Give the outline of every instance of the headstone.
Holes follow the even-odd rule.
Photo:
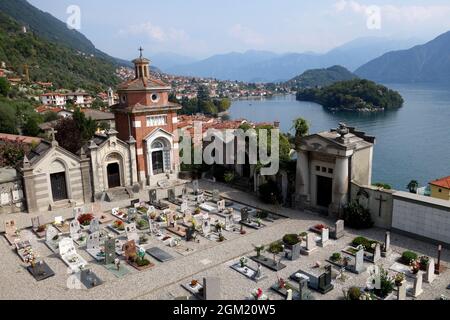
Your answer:
[[[202,194],[201,194],[197,196],[196,199],[197,204],[203,204],[205,201],[204,195]]]
[[[77,207],[73,208],[73,217],[76,218],[80,215],[84,213],[84,208],[82,207]]]
[[[0,195],[0,204],[3,206],[9,205],[10,203],[10,194],[5,192],[2,192]]]
[[[254,275],[254,279],[257,280],[262,278],[263,276],[262,265],[258,263],[257,269]]]
[[[187,227],[186,234],[186,241],[188,242],[194,240],[195,230],[193,227],[189,227],[188,229]]]
[[[241,211],[241,221],[245,222],[248,221],[249,217],[249,213],[247,208],[242,208]]]
[[[399,287],[398,285],[397,296],[397,300],[406,300],[406,281],[403,281],[401,285]]]
[[[435,266],[434,259],[432,258],[430,258],[427,268],[425,276],[425,280],[426,282],[431,284],[434,281],[435,277]]]
[[[419,295],[423,293],[422,285],[423,283],[423,271],[419,271],[417,274],[414,282],[413,291],[412,293],[414,297],[418,297]]]
[[[291,250],[291,254],[290,258],[293,262],[294,261],[300,258],[301,250],[301,244],[300,242],[292,246]]]
[[[130,205],[130,206],[134,208],[138,208],[139,207],[141,202],[140,199],[133,199],[135,200],[131,200]]]
[[[50,225],[50,226],[47,227],[46,232],[46,241],[48,242],[52,242],[55,237],[59,235],[59,233],[57,229]]]
[[[222,200],[217,202],[218,212],[223,212],[226,208],[225,204],[225,200]]]
[[[17,232],[17,228],[16,221],[14,220],[8,220],[6,221],[5,222],[5,231],[6,235],[11,236],[15,236],[16,232]]]
[[[73,240],[70,238],[64,238],[60,241],[59,246],[59,252],[61,256],[63,256],[71,252],[75,251],[73,243]]]
[[[86,244],[87,250],[98,249],[100,246],[100,234],[101,233],[97,232],[89,235],[88,236]]]
[[[307,297],[309,293],[308,286],[308,281],[306,278],[300,277],[299,282],[299,300],[307,300]]]
[[[135,243],[139,242],[139,237],[135,223],[130,223],[125,226],[125,229],[128,241],[134,241]]]
[[[212,200],[213,202],[217,202],[221,200],[220,197],[220,191],[216,189],[212,191]]]
[[[172,202],[176,200],[175,191],[174,189],[169,189],[168,192],[168,198],[169,202]]]
[[[43,221],[44,221],[42,216],[37,216],[39,217],[32,217],[31,219],[32,225],[32,229],[37,229],[43,225]]]
[[[338,220],[335,224],[335,228],[333,236],[334,236],[334,239],[338,240],[344,236],[344,220]]]
[[[192,184],[193,186],[193,190],[194,194],[197,194],[199,191],[199,181],[197,180],[193,180]]]
[[[184,216],[183,220],[186,225],[190,224],[192,221],[192,214],[190,210],[186,210],[185,212],[184,210]]]
[[[78,220],[76,219],[75,219],[70,222],[70,235],[73,240],[77,240],[80,238],[81,230],[80,224]]]
[[[321,233],[321,238],[320,245],[321,247],[325,247],[327,244],[329,240],[329,229],[327,228],[322,228]]]
[[[220,285],[220,279],[216,277],[207,277],[209,278],[204,278],[203,284],[204,294],[204,299],[207,300],[220,300],[221,298]]]
[[[355,257],[355,261],[354,270],[356,273],[360,273],[364,271],[364,249],[362,248],[356,253]]]
[[[114,264],[116,258],[115,245],[115,239],[109,239],[105,241],[105,261],[106,265],[113,264]]]
[[[180,207],[180,211],[183,213],[185,213],[186,209],[187,211],[189,207],[188,208],[188,204],[187,200],[183,200],[183,201]]]
[[[91,233],[99,232],[100,230],[100,224],[99,219],[95,217],[91,222],[90,224],[89,231]]]
[[[210,221],[208,219],[204,219],[206,220],[203,220],[202,227],[202,231],[205,236],[210,234],[211,230],[211,228]]]
[[[293,293],[292,289],[288,289],[286,292],[286,300],[289,301],[293,300]]]
[[[227,215],[224,219],[225,219],[225,230],[229,231],[232,227],[233,229],[233,223],[231,218],[233,217]]]
[[[149,195],[150,203],[156,203],[157,201],[157,190],[153,189],[152,188],[149,192]]]
[[[375,263],[381,259],[381,245],[378,243],[377,243],[374,250],[373,258],[373,262]]]
[[[311,251],[316,248],[316,243],[315,238],[316,238],[315,234],[311,233],[308,233],[307,235],[306,244],[306,249],[307,251]]]
[[[182,191],[182,197],[183,201],[185,199],[187,199],[187,190],[186,186],[183,186]]]

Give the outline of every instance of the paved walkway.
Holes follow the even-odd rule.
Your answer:
[[[310,215],[290,209],[264,205],[254,196],[229,188],[224,185],[201,181],[201,187],[208,190],[219,189],[225,197],[257,207],[279,213],[290,218],[275,222],[258,231],[251,231],[245,236],[230,234],[229,240],[219,244],[203,239],[198,251],[186,256],[180,255],[172,249],[162,245],[158,240],[152,239],[150,244],[164,249],[177,256],[176,260],[162,264],[158,263],[150,270],[140,273],[129,267],[131,273],[120,280],[102,266],[94,262],[84,250],[79,250],[82,256],[89,261],[93,271],[105,281],[103,285],[90,290],[81,290],[69,289],[67,283],[70,277],[62,260],[52,254],[43,242],[35,242],[37,250],[55,272],[56,276],[38,284],[30,277],[18,257],[9,247],[4,239],[0,242],[0,254],[2,258],[2,269],[0,273],[0,299],[170,299],[176,296],[183,296],[189,293],[180,287],[182,283],[188,283],[193,279],[201,280],[205,276],[220,276],[223,299],[238,300],[247,299],[252,289],[261,288],[273,299],[281,299],[277,295],[267,290],[277,279],[277,274],[264,269],[267,279],[257,284],[245,278],[230,268],[230,264],[239,260],[241,256],[253,254],[254,245],[268,244],[279,239],[286,233],[299,233],[318,223],[332,224],[333,223],[320,216]],[[303,256],[296,262],[284,262],[288,267],[278,275],[286,279],[299,269],[311,267],[318,261],[324,262],[333,252],[338,252],[352,241],[354,237],[361,235],[383,242],[384,230],[374,228],[363,232],[346,229],[346,236],[338,241],[333,241],[325,248],[319,248],[309,257]],[[435,246],[399,235],[393,234],[391,240],[394,252],[389,259],[382,259],[381,264],[388,268],[402,251],[408,249],[434,257],[436,253]],[[342,299],[342,289],[355,285],[364,286],[368,274],[357,275],[346,273],[348,278],[345,282],[337,281],[335,290],[326,295],[314,294],[317,299]],[[424,293],[418,299],[434,299],[443,294],[449,294],[446,288],[450,283],[450,272],[447,271],[430,285],[424,283]],[[448,263],[450,257],[448,250],[443,251],[443,261]]]

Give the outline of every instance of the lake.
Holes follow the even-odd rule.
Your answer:
[[[343,112],[333,113],[314,103],[296,101],[294,95],[278,96],[267,99],[241,100],[234,102],[230,110],[230,116],[234,119],[244,118],[254,122],[268,122],[279,121],[282,132],[289,132],[292,127],[292,120],[299,117],[307,119],[311,125],[310,133],[325,131],[331,128],[336,128],[339,122],[343,122],[377,138],[374,152],[373,169],[373,182],[382,182],[387,183],[399,190],[405,190],[410,180],[418,180],[421,186],[427,185],[430,181],[450,175],[450,87],[422,85],[388,84],[389,88],[399,91],[405,101],[404,106],[397,110],[374,113],[355,113]]]

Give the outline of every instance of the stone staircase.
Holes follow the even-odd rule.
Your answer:
[[[113,202],[125,200],[130,199],[134,197],[134,193],[132,189],[133,188],[124,188],[123,187],[119,188],[111,189],[105,192],[102,196],[104,201],[109,202]]]

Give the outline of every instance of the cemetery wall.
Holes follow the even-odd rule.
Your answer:
[[[392,225],[393,199],[393,193],[396,191],[390,190],[386,190],[371,186],[364,186],[357,184],[353,182],[351,186],[351,201],[355,201],[358,200],[360,204],[369,209],[373,221],[375,226],[381,228],[390,229]],[[380,201],[381,203],[381,209],[380,206]]]
[[[21,212],[25,209],[25,202],[22,184],[22,180],[20,176],[18,176],[16,170],[12,169],[0,168],[0,214],[7,214]]]
[[[429,197],[398,191],[394,195],[392,227],[394,231],[398,231],[417,238],[443,244],[447,247],[450,247],[450,202]]]

